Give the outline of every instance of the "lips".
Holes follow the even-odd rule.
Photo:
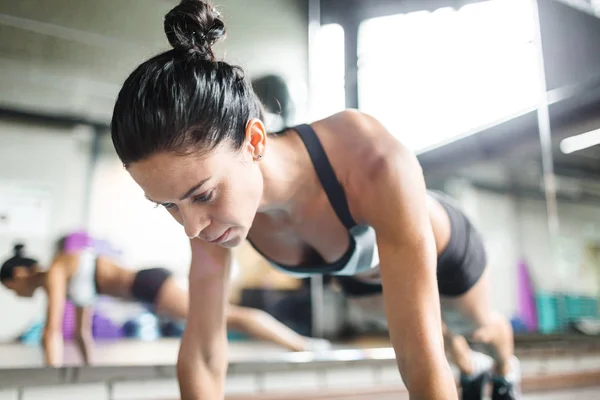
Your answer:
[[[226,230],[222,235],[215,239],[208,242],[215,244],[219,244],[222,243],[228,238],[231,228],[230,228]]]

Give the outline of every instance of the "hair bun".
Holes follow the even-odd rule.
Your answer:
[[[164,27],[167,38],[174,49],[196,54],[200,55],[202,59],[214,61],[214,56],[212,47],[216,42],[224,37],[226,32],[224,23],[220,18],[220,14],[210,5],[200,0],[182,0],[181,3],[174,8],[165,16],[164,23]]]
[[[18,257],[22,256],[24,247],[26,247],[22,244],[16,244],[13,249],[14,251],[14,255]]]

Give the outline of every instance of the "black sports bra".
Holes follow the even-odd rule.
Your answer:
[[[350,276],[379,266],[379,260],[374,231],[369,225],[358,225],[351,216],[344,190],[338,180],[320,141],[310,125],[304,124],[293,128],[299,135],[307,149],[309,155],[318,177],[331,205],[339,219],[348,230],[350,238],[350,246],[344,255],[337,262],[306,266],[291,266],[276,263],[269,259],[251,242],[252,246],[276,268],[288,274],[303,278],[313,275],[341,275]]]

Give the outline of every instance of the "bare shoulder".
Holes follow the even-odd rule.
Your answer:
[[[352,214],[356,217],[363,206],[362,202],[369,197],[368,192],[380,194],[382,187],[389,187],[390,182],[403,182],[406,175],[421,175],[422,171],[415,155],[385,128],[376,118],[356,110],[346,110],[312,124],[322,142],[339,180],[345,190]]]
[[[68,279],[75,274],[79,266],[79,260],[80,256],[78,252],[63,252],[56,255],[53,260],[48,270],[49,275],[64,275]]]
[[[389,164],[394,164],[399,161],[408,158],[414,158],[414,154],[410,151],[375,118],[357,110],[346,110],[312,124],[319,136],[330,158],[344,158],[353,169],[362,171],[379,170]],[[341,166],[345,165],[342,161]]]
[[[47,271],[44,281],[44,287],[48,293],[51,289],[62,287],[70,278],[73,274],[73,271],[76,266],[73,255],[64,253],[56,255]]]

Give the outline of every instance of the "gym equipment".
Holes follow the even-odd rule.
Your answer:
[[[123,329],[112,321],[98,312],[95,312],[93,316],[92,327],[92,333],[94,338],[101,339],[115,339],[123,337]]]
[[[41,343],[42,335],[45,324],[44,320],[36,322],[26,331],[18,338],[19,342],[26,344],[37,345]]]
[[[144,341],[150,341],[158,339],[160,336],[160,331],[158,319],[156,316],[148,312],[145,312],[126,322],[122,327],[124,337],[138,339]]]
[[[163,337],[173,337],[177,338],[182,336],[185,327],[185,323],[171,320],[161,321],[160,330]]]
[[[63,315],[63,322],[62,327],[63,327],[62,331],[64,340],[69,340],[73,338],[75,331],[76,319],[75,310],[75,306],[71,302],[67,300],[65,304]]]

